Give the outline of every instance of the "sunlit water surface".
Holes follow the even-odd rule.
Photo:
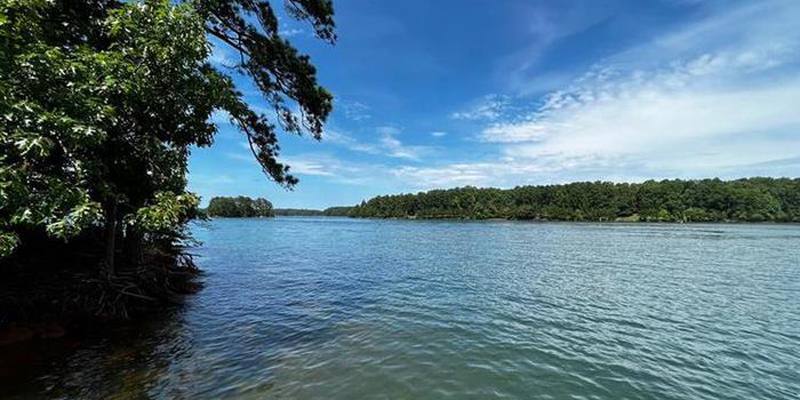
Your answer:
[[[37,345],[61,349],[32,368],[20,360],[23,376],[4,391],[13,398],[78,398],[427,399],[505,398],[566,399],[797,399],[800,395],[800,226],[762,225],[670,225],[360,220],[331,218],[221,219],[192,229],[204,245],[196,250],[206,274],[204,290],[189,299],[184,307],[147,325],[80,342]]]

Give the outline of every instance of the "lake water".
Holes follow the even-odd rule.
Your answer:
[[[146,326],[74,344],[33,369],[7,393],[13,398],[65,398],[424,399],[513,398],[534,399],[797,399],[800,395],[800,225],[674,225],[366,220],[292,217],[271,219],[216,220],[193,231],[205,245],[197,249],[206,287],[180,310]]]

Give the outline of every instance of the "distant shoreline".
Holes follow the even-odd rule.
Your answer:
[[[274,215],[277,216],[342,216],[346,217],[352,208],[353,207],[330,207],[325,209],[314,209],[292,208],[278,208],[274,209]]]
[[[555,223],[578,224],[628,225],[747,225],[782,225],[793,226],[800,225],[800,222],[791,221],[787,222],[781,221],[744,221],[738,220],[716,221],[689,221],[685,222],[663,221],[605,221],[579,220],[555,220],[533,219],[490,218],[484,219],[449,217],[426,218],[420,217],[358,217],[334,215],[277,215],[274,217],[212,217],[209,219],[229,219],[233,220],[254,219],[258,219],[265,220],[269,219],[296,218],[344,218],[356,220],[387,221],[431,221],[454,222],[517,222],[551,224]]]
[[[540,186],[519,186],[509,189],[467,187],[374,197],[350,209],[348,216],[411,219],[468,219],[483,220],[490,219],[581,222],[607,222],[736,223],[769,222],[778,223],[800,223],[800,178],[764,178],[758,177],[724,181],[719,179],[646,181],[642,183],[585,182]]]
[[[519,186],[509,189],[467,187],[414,193],[377,196],[353,206],[330,207],[325,209],[279,208],[269,211],[276,216],[326,216],[385,219],[423,219],[536,221],[549,222],[638,223],[800,223],[800,178],[767,178],[757,177],[726,181],[718,179],[648,181],[641,183],[586,182],[540,186]]]

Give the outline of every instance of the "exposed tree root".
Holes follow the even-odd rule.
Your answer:
[[[22,257],[0,267],[0,328],[11,323],[38,323],[44,321],[56,321],[66,323],[77,320],[113,321],[130,319],[182,301],[184,296],[198,291],[201,285],[197,278],[200,273],[192,257],[184,248],[171,245],[151,246],[143,252],[136,262],[119,263],[115,273],[111,274],[99,266],[101,261],[92,253],[74,254],[59,261],[50,256]]]

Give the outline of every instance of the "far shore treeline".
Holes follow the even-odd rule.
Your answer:
[[[403,218],[519,219],[530,220],[593,221],[696,222],[800,222],[800,179],[749,178],[723,182],[719,179],[647,181],[643,183],[584,182],[558,185],[536,186],[523,186],[507,189],[466,187],[409,194],[378,196],[350,209],[347,215],[352,217]]]
[[[276,209],[274,211],[275,216],[349,216],[349,213],[352,207],[330,207],[323,210],[313,209],[284,208]]]

